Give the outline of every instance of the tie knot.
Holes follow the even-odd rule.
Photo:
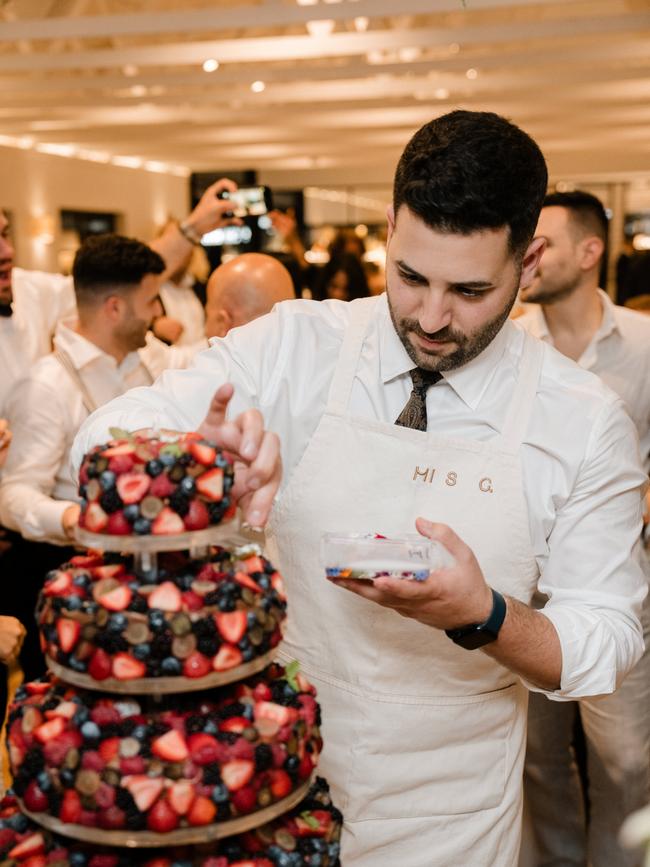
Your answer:
[[[442,379],[442,374],[437,371],[430,371],[417,367],[410,371],[410,375],[412,379],[413,389],[418,392],[425,393],[429,387],[435,384]]]

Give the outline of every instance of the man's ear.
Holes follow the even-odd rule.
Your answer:
[[[388,226],[387,233],[387,242],[389,241],[394,231],[395,225],[395,214],[393,205],[392,204],[387,207],[386,213]]]
[[[232,317],[228,311],[224,308],[220,308],[215,314],[214,320],[215,324],[214,332],[215,332],[213,336],[220,337],[225,337],[228,332],[233,326],[233,322]]]
[[[589,236],[580,242],[579,262],[581,269],[586,271],[598,267],[604,252],[604,242],[597,236]]]
[[[113,323],[120,321],[123,315],[125,303],[123,298],[119,295],[115,294],[116,295],[109,295],[104,301],[102,305],[102,313],[106,318],[108,322]]]
[[[537,237],[532,240],[525,251],[522,262],[522,268],[519,285],[520,289],[528,286],[532,281],[536,273],[541,258],[546,247],[546,239],[542,237]]]

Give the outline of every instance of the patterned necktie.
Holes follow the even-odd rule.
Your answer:
[[[427,431],[426,397],[428,389],[442,378],[442,374],[436,371],[427,371],[416,367],[410,371],[413,387],[409,400],[394,424],[422,431]]]

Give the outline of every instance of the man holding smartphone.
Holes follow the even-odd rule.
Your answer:
[[[408,144],[397,167],[389,225],[386,295],[352,302],[289,302],[211,346],[190,371],[164,374],[152,388],[132,391],[91,417],[76,440],[74,459],[107,437],[109,425],[133,429],[157,425],[184,430],[198,428],[239,456],[241,501],[248,522],[268,525],[268,551],[287,581],[290,615],[280,659],[297,658],[318,689],[323,711],[324,750],[320,766],[346,819],[342,856],[345,867],[465,867],[469,864],[515,867],[519,851],[527,687],[558,700],[611,692],[643,652],[639,613],[646,588],[637,563],[629,557],[641,525],[641,492],[646,479],[636,457],[635,430],[616,398],[591,376],[507,320],[519,288],[533,279],[545,242],[533,237],[548,178],[539,147],[520,129],[492,113],[455,111],[424,126]],[[326,582],[317,552],[322,532],[378,532],[388,536],[411,531],[414,523],[421,534],[443,543],[456,562],[420,583],[390,579]],[[551,598],[542,612],[528,605],[538,585]]]

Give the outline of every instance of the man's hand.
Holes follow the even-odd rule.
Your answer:
[[[199,235],[227,225],[242,225],[242,220],[232,216],[232,204],[226,199],[219,198],[219,194],[225,191],[234,192],[237,188],[237,184],[230,179],[222,178],[207,188],[194,209],[183,222]]]
[[[26,633],[25,629],[21,623],[15,617],[0,615],[0,662],[7,664],[14,662],[17,658],[20,652]]]
[[[420,534],[441,543],[454,558],[454,565],[431,572],[426,581],[421,582],[385,577],[370,581],[331,579],[338,585],[385,607],[392,608],[400,614],[441,630],[454,628],[482,622],[488,618],[492,609],[492,595],[472,550],[446,525],[418,518],[415,525]]]
[[[165,315],[157,318],[153,321],[152,330],[156,337],[170,344],[174,344],[182,335],[184,328],[181,322],[171,317]]]
[[[62,528],[64,533],[68,538],[73,539],[78,522],[80,513],[80,506],[77,504],[72,504],[66,508],[62,516]]]
[[[5,419],[0,419],[0,469],[4,466],[7,456],[12,437],[12,434],[9,428],[8,421]]]
[[[226,410],[234,392],[232,384],[227,384],[220,387],[214,395],[207,414],[198,430],[201,434],[232,454],[235,459],[235,480],[233,495],[243,510],[246,520],[254,527],[261,527],[266,523],[281,480],[282,469],[279,440],[277,435],[265,430],[263,418],[259,410],[247,410],[232,420],[226,422]]]

